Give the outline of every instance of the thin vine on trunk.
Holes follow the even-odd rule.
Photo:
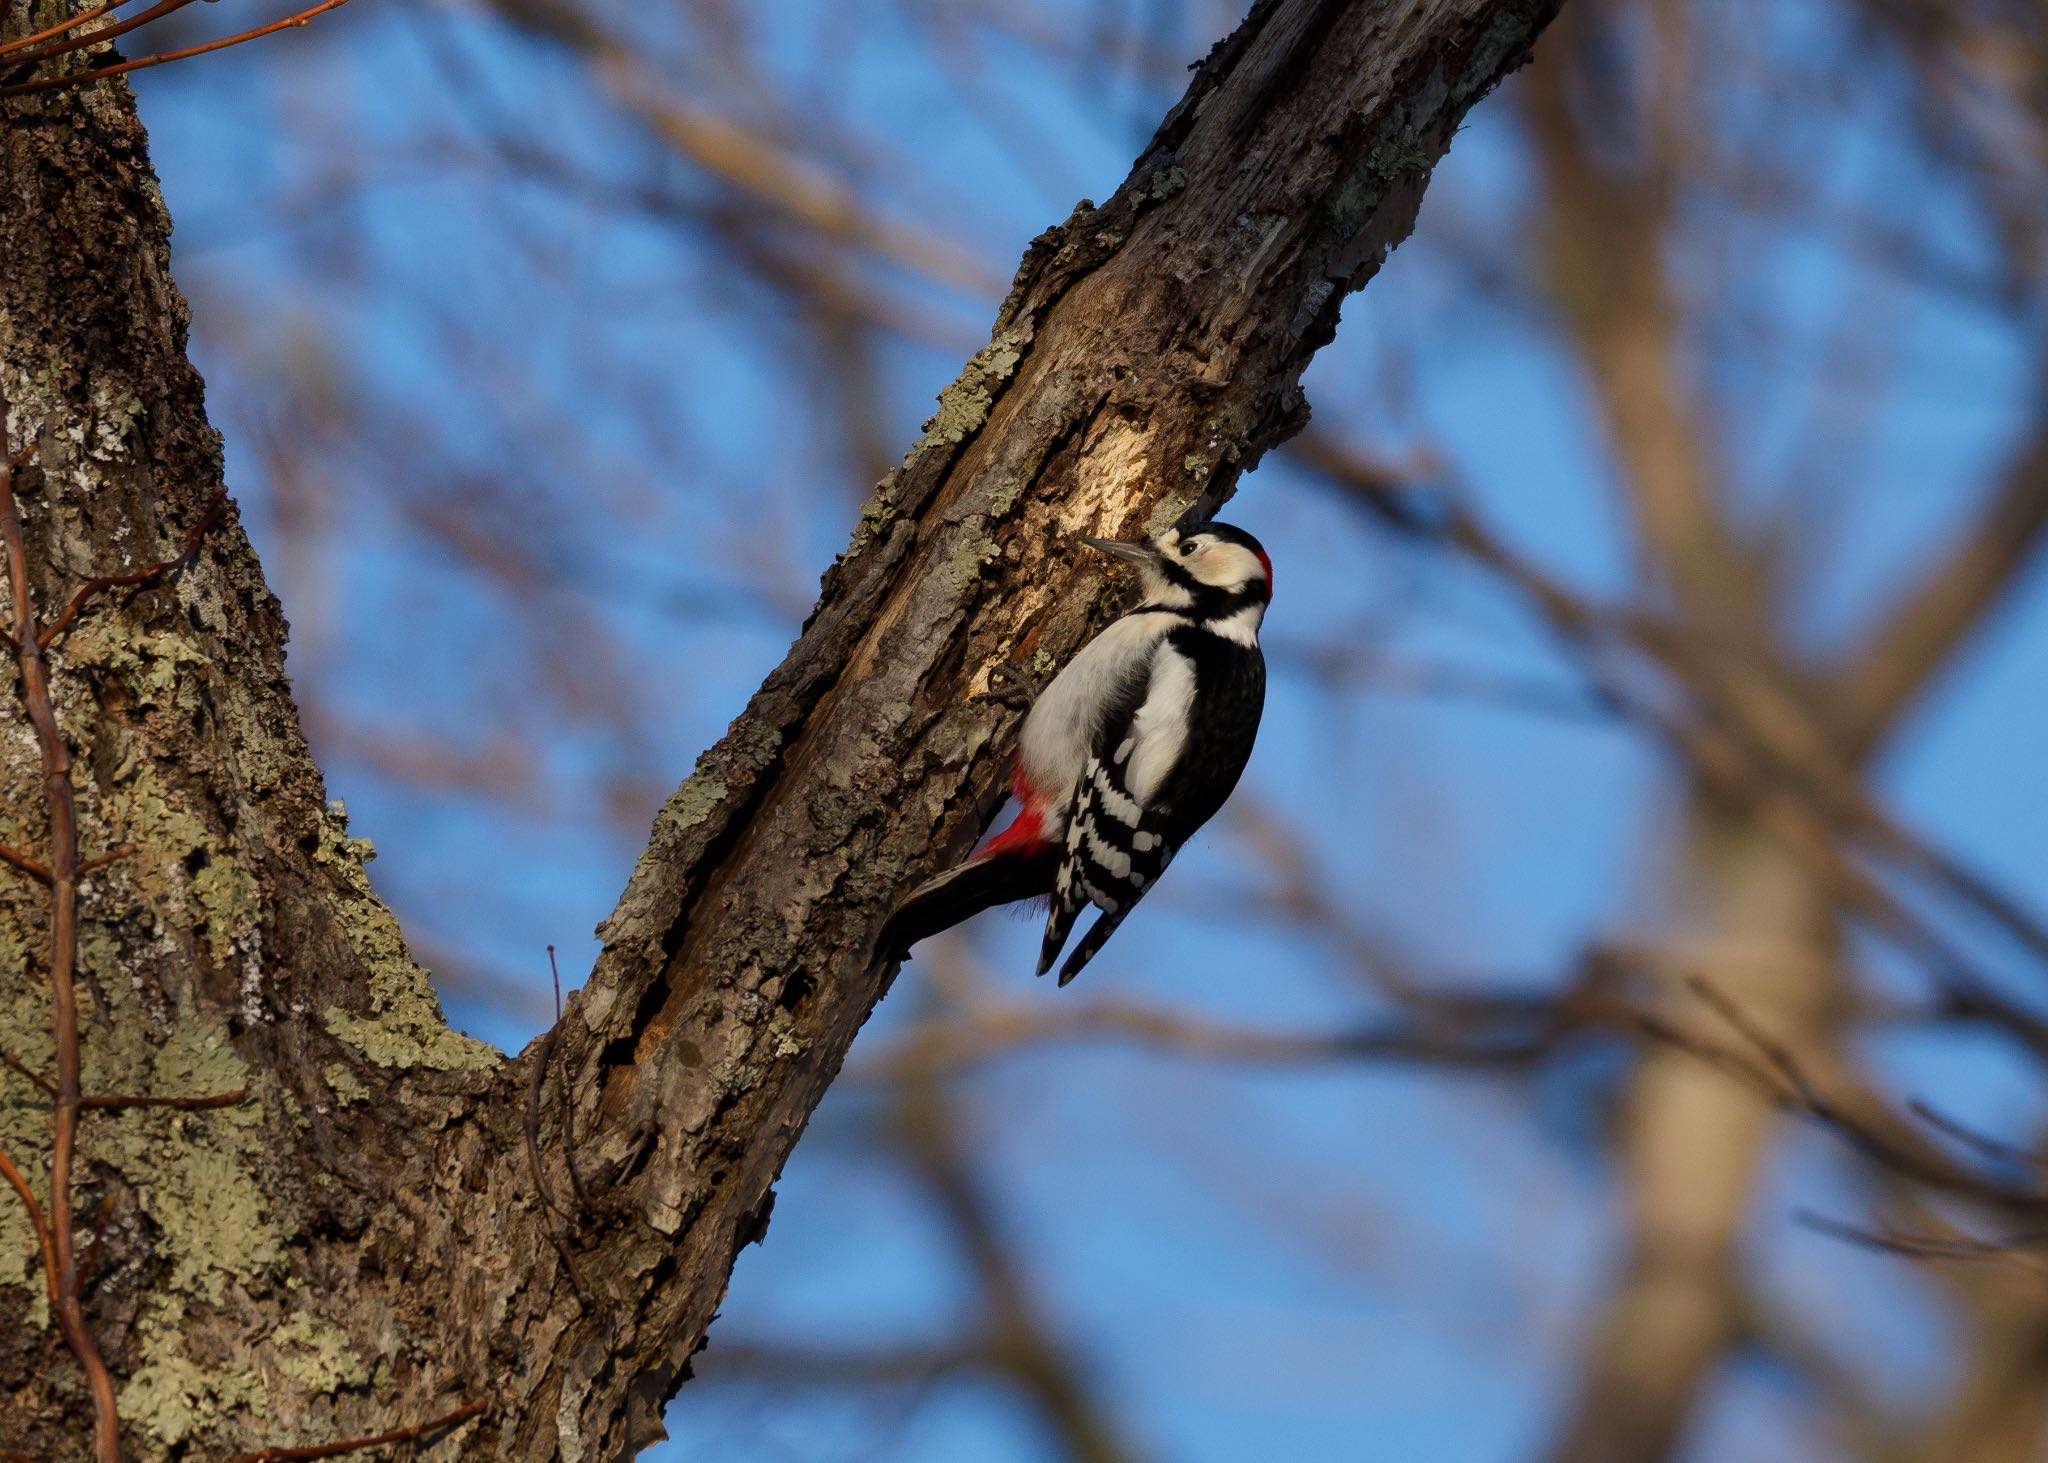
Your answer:
[[[230,506],[189,561],[71,619],[47,694],[75,771],[80,847],[130,849],[79,890],[77,1070],[59,1066],[59,1107],[88,1090],[157,1098],[246,1091],[246,1100],[204,1111],[137,1105],[93,1120],[64,1183],[73,1212],[108,1216],[77,1306],[114,1388],[123,1441],[137,1457],[289,1456],[462,1413],[437,1450],[475,1459],[613,1460],[652,1440],[721,1299],[738,1249],[765,1231],[776,1176],[894,968],[870,957],[872,931],[904,885],[964,851],[992,813],[1015,713],[984,697],[987,667],[1011,657],[1057,664],[1107,607],[1101,567],[1066,552],[1077,532],[1133,533],[1221,503],[1245,469],[1307,419],[1299,377],[1356,290],[1410,228],[1428,175],[1468,108],[1523,59],[1559,0],[1265,0],[1212,52],[1121,185],[1033,241],[994,325],[899,468],[877,487],[792,651],[669,801],[545,1052],[562,1087],[533,1099],[540,1046],[515,1060],[447,1030],[427,982],[363,872],[371,851],[327,802],[283,680],[284,622]],[[14,595],[62,605],[75,566],[124,563],[123,544],[184,542],[221,488],[220,452],[184,351],[185,308],[168,274],[168,226],[129,99],[119,82],[18,96],[0,111],[0,369],[14,434],[36,449],[12,486],[22,508]],[[50,1463],[87,1456],[85,1378],[49,1329],[25,1204],[0,1212],[0,1438]],[[34,1072],[51,1061],[50,969],[14,960],[0,1004],[0,1044]],[[22,725],[0,740],[0,844],[30,850],[46,825],[36,744]],[[0,1070],[0,1146],[27,1176],[59,1167],[33,1081]],[[0,943],[46,949],[47,891],[20,877],[0,889]],[[42,0],[4,9],[10,35],[56,25],[62,9]]]

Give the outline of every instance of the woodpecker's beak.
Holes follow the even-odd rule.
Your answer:
[[[1103,553],[1140,567],[1156,563],[1163,557],[1152,544],[1091,537],[1081,537],[1080,542]]]

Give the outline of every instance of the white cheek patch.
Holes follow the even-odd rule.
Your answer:
[[[1187,564],[1191,573],[1202,583],[1220,588],[1235,589],[1265,579],[1265,569],[1256,556],[1237,543],[1217,542],[1198,552]]]

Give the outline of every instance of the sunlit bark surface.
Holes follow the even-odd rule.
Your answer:
[[[248,1101],[224,1110],[89,1116],[76,1204],[99,1228],[85,1309],[119,1385],[125,1441],[135,1457],[193,1457],[366,1435],[489,1399],[444,1448],[473,1458],[616,1459],[648,1440],[705,1336],[738,1248],[763,1232],[778,1171],[892,970],[867,955],[869,934],[903,883],[963,851],[990,812],[1013,715],[976,697],[989,663],[1018,653],[1050,666],[1072,651],[1109,598],[1099,567],[1067,557],[1075,532],[1134,533],[1226,497],[1240,472],[1305,420],[1299,374],[1336,327],[1339,306],[1408,231],[1425,181],[1467,108],[1524,58],[1556,0],[1263,3],[1208,59],[1123,184],[1034,241],[991,331],[903,462],[877,489],[791,653],[662,812],[553,1054],[569,1085],[568,1123],[550,1085],[538,1134],[554,1215],[539,1200],[523,1121],[534,1066],[450,1033],[305,750],[283,675],[284,621],[231,517],[183,574],[92,608],[57,649],[56,705],[77,756],[85,854],[133,845],[86,886],[81,951],[87,1088],[181,1096],[247,1086]],[[0,140],[0,349],[14,441],[37,445],[19,480],[39,598],[56,604],[70,582],[172,553],[222,479],[219,449],[184,351],[185,308],[168,274],[167,222],[126,93],[118,84],[12,102]],[[52,1336],[19,1214],[0,1208],[0,1440],[49,1461],[83,1456],[80,1377]],[[51,1059],[40,887],[0,883],[6,1052],[35,1069]],[[30,850],[44,837],[33,743],[10,717],[0,768],[0,839]],[[49,1119],[33,1085],[5,1072],[0,1144],[39,1173]],[[14,34],[58,14],[9,7]]]

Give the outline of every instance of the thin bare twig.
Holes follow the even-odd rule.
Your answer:
[[[565,1167],[581,1213],[588,1210],[589,1200],[577,1165],[571,1093],[565,1057],[561,1078],[557,1085],[563,1138],[563,1155]],[[555,1026],[558,1030],[562,1017],[562,1003],[560,981],[555,949],[551,944],[547,949],[549,957]]]
[[[1698,998],[1708,1005],[1756,1051],[1783,1089],[1779,1100],[1795,1102],[1810,1109],[1826,1105],[1788,1048],[1764,1029],[1728,995],[1703,976],[1693,975],[1686,978],[1685,984]]]
[[[130,0],[106,0],[58,22],[40,31],[0,44],[0,58],[61,35],[121,7]]]
[[[71,74],[0,87],[0,98],[10,97],[76,85],[186,59],[224,49],[264,37],[284,29],[302,27],[321,14],[346,4],[349,0],[323,0],[321,3],[269,24],[209,42]]]
[[[43,1208],[36,1199],[25,1178],[4,1151],[0,1151],[0,1173],[15,1191],[27,1211],[42,1254],[47,1285],[53,1305],[57,1299],[55,1278],[57,1271],[52,1251],[50,1231]]]
[[[81,862],[78,867],[78,873],[82,876],[133,854],[136,850],[133,845],[122,845],[102,854]]]
[[[19,56],[10,64],[14,67],[32,66],[81,49],[108,42],[187,6],[195,0],[159,0],[159,4],[106,28],[79,35],[70,35],[36,49],[30,49],[26,40],[10,44],[5,53],[10,54],[17,49],[29,49],[29,54]],[[71,30],[88,17],[82,14],[59,27],[58,33]]]
[[[1807,1116],[1886,1169],[1934,1189],[1979,1199],[2021,1213],[2048,1213],[2048,1188],[2004,1183],[1948,1159],[1945,1154],[1882,1131],[1848,1105],[1823,1091],[1786,1045],[1766,1031],[1728,995],[1701,977],[1691,976],[1685,984],[1738,1034],[1753,1055],[1716,1045],[1649,1012],[1637,1011],[1633,1021],[1645,1034],[1691,1054],[1751,1086],[1775,1104]]]
[[[52,881],[49,868],[31,857],[4,844],[0,844],[0,862],[4,862],[42,883],[47,885]],[[10,639],[9,649],[14,648]]]
[[[35,1085],[48,1097],[55,1098],[56,1090],[54,1084],[9,1052],[0,1049],[0,1063],[15,1071]]]
[[[50,984],[57,1071],[53,1095],[54,1111],[45,1256],[60,1331],[86,1377],[94,1414],[95,1463],[120,1463],[119,1421],[112,1380],[86,1322],[80,1298],[73,1242],[71,1175],[82,1102],[79,1028],[75,986],[78,838],[70,753],[59,728],[30,593],[26,539],[14,492],[4,396],[0,396],[0,458],[10,462],[0,473],[0,528],[11,591],[14,650],[24,705],[41,753],[50,830],[51,950]]]
[[[197,1096],[86,1095],[80,1101],[84,1108],[94,1110],[121,1110],[141,1108],[152,1108],[191,1111],[233,1106],[247,1100],[249,1094],[246,1087],[216,1094]]]
[[[374,1435],[341,1442],[303,1447],[273,1447],[234,1456],[229,1463],[289,1463],[293,1460],[309,1460],[335,1457],[376,1447],[417,1440],[468,1420],[485,1411],[489,1404],[487,1399],[480,1398],[467,1403],[447,1414],[427,1422]]]
[[[175,556],[127,573],[97,577],[86,581],[76,589],[62,611],[38,633],[38,645],[46,649],[58,638],[96,594],[111,588],[143,585],[174,571],[187,567],[197,555],[204,535],[225,513],[228,504],[227,491],[223,488],[215,490],[199,520],[189,532],[184,548]],[[95,865],[117,856],[118,852],[90,861]]]
[[[1869,1229],[1805,1210],[1796,1215],[1797,1222],[1818,1232],[1863,1247],[1915,1259],[2009,1263],[2028,1270],[2043,1278],[2048,1278],[2048,1263],[2026,1251],[2048,1240],[2048,1231],[2031,1231],[2000,1238],[1926,1236]]]
[[[1909,1111],[1931,1127],[1990,1161],[2038,1170],[2045,1166],[2042,1156],[1979,1131],[1940,1111],[1922,1099],[1914,1099],[1909,1104]]]
[[[1535,1003],[1494,1030],[1443,1030],[1418,1022],[1344,1031],[1295,1033],[1238,1028],[1190,1019],[1170,1011],[1125,1003],[1100,1001],[1083,1006],[1050,1010],[994,1006],[920,1024],[876,1056],[857,1062],[850,1073],[857,1080],[912,1080],[947,1075],[1034,1045],[1092,1040],[1132,1042],[1152,1050],[1254,1066],[1296,1067],[1375,1062],[1424,1063],[1482,1070],[1509,1070],[1535,1062],[1572,1031],[1594,1023],[1597,1013]]]
[[[86,1095],[80,1097],[80,1106],[85,1109],[102,1110],[121,1110],[139,1108],[156,1108],[182,1110],[198,1110],[230,1106],[247,1099],[248,1092],[246,1088],[202,1096]],[[10,1053],[0,1049],[0,1063],[17,1072],[54,1100],[57,1095],[56,1085]]]
[[[587,1307],[588,1295],[565,1233],[569,1218],[554,1200],[546,1178],[539,1145],[539,1127],[543,1090],[560,1029],[559,976],[555,973],[556,1020],[543,1037],[530,1077],[525,1125],[525,1138],[535,1187],[545,1212],[544,1223],[550,1240],[562,1262],[565,1272],[578,1299]],[[562,1140],[565,1153],[573,1146],[573,1136],[565,1118]],[[555,948],[551,944],[547,948],[552,973],[555,969]]]

